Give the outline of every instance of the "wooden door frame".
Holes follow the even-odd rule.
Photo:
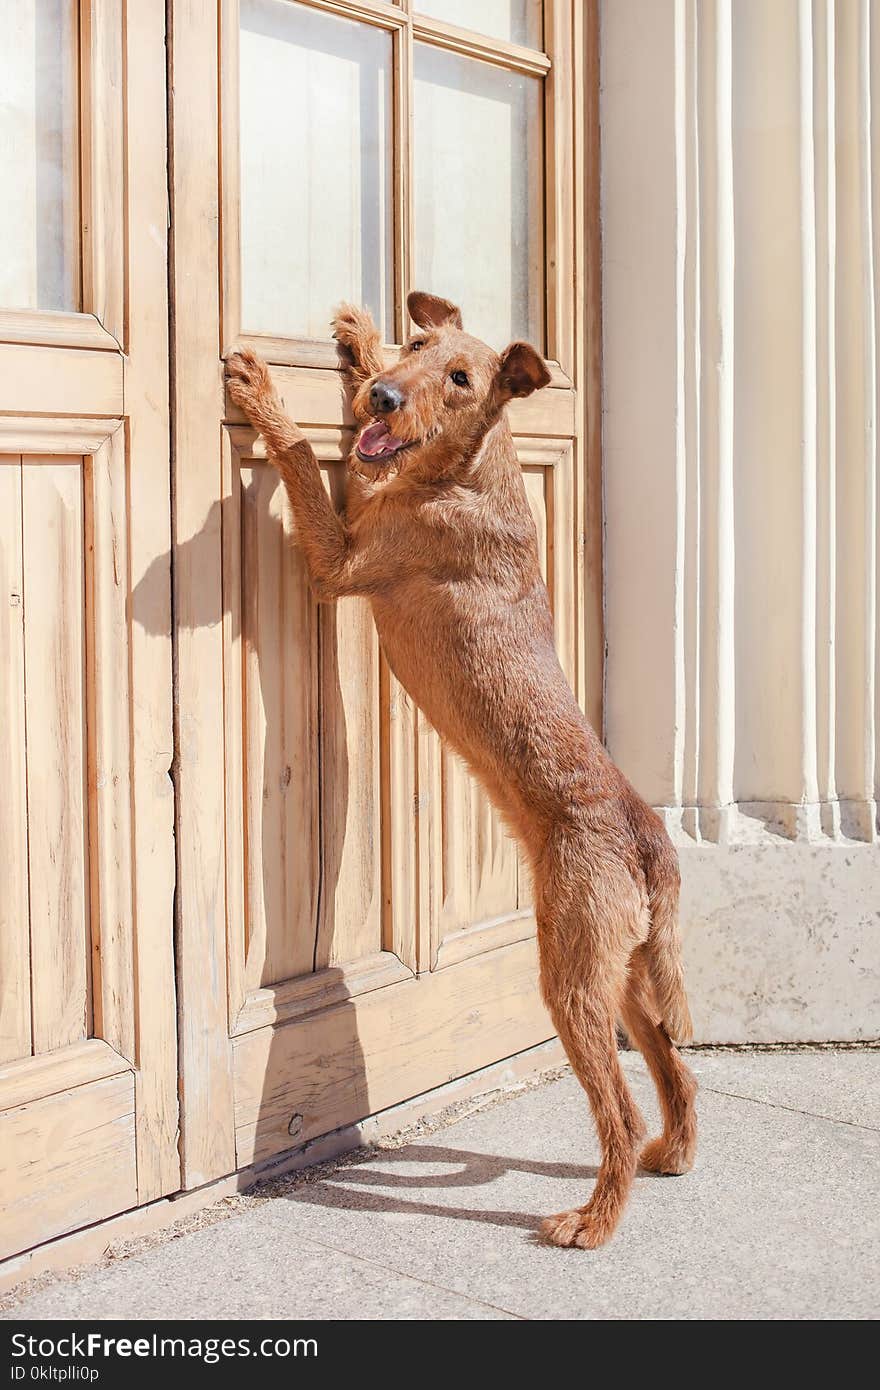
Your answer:
[[[173,0],[171,8],[169,105],[173,179],[172,240],[173,447],[177,709],[178,966],[184,1186],[193,1187],[236,1169],[232,1047],[229,1035],[227,969],[226,795],[224,709],[224,604],[221,520],[211,501],[221,495],[221,446],[216,422],[237,416],[224,413],[223,353],[235,346],[236,279],[223,278],[224,195],[220,161],[221,76],[229,57],[219,52],[219,22],[232,12],[228,0]],[[602,629],[601,450],[597,0],[570,6],[566,0],[545,0],[545,34],[555,58],[545,110],[548,148],[556,161],[573,149],[574,180],[556,179],[556,196],[547,211],[548,239],[561,218],[572,228],[570,260],[553,257],[547,283],[547,346],[555,358],[553,385],[571,393],[576,447],[585,451],[575,471],[579,605],[576,620],[575,686],[590,718],[600,727],[604,636]],[[327,344],[297,345],[295,365],[285,342],[251,339],[283,373],[330,365]],[[395,235],[411,270],[411,231],[399,214],[409,146],[395,169]],[[370,16],[353,0],[315,0],[320,8],[362,19]],[[398,331],[402,330],[406,283],[394,289]],[[400,43],[396,60],[398,72],[408,72],[412,54]],[[193,265],[217,267],[217,280],[189,273]],[[384,25],[399,29],[401,14],[388,6]],[[431,946],[420,946],[418,964],[428,964]],[[535,405],[523,402],[523,422]],[[431,20],[434,34],[445,27]]]
[[[6,1112],[32,1102],[42,1105],[35,1129],[94,1097],[131,1085],[134,1105],[136,1202],[147,1203],[179,1187],[177,1054],[173,935],[174,902],[172,656],[171,642],[167,265],[166,227],[168,210],[164,11],[149,0],[81,0],[79,41],[81,312],[0,310],[0,453],[83,458],[86,507],[95,527],[84,535],[87,590],[95,606],[86,612],[86,664],[92,678],[86,719],[90,746],[88,804],[94,1036],[61,1050],[0,1066],[0,1109]],[[43,1154],[32,1152],[33,1172],[55,1187]],[[108,1175],[94,1170],[87,1178],[98,1198]],[[76,1208],[74,1191],[57,1219]]]

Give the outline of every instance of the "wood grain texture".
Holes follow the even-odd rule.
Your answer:
[[[0,1062],[31,1055],[29,907],[25,722],[25,680],[21,472],[21,458],[1,457],[0,462],[0,693],[0,766],[4,771],[4,786],[0,801],[0,940]]]
[[[553,1029],[538,995],[535,940],[526,940],[464,962],[454,969],[436,972],[429,983],[413,979],[366,994],[276,1030],[262,1029],[235,1040],[237,1162],[241,1165],[268,1157],[293,1146],[288,1128],[293,1114],[303,1117],[296,1134],[297,1143],[362,1117],[553,1036]]]
[[[315,963],[317,968],[347,963],[372,954],[382,948],[382,909],[379,660],[377,639],[368,604],[361,599],[321,609],[321,700],[322,722],[321,765],[322,899]]]
[[[174,798],[170,773],[173,749],[171,660],[169,351],[167,238],[168,212],[165,9],[146,0],[129,0],[125,10],[125,99],[127,152],[128,353],[125,365],[129,497],[128,558],[131,587],[129,635],[132,752],[134,941],[133,948],[138,995],[136,1096],[138,1197],[143,1204],[176,1189],[180,1184],[176,996],[174,968]]]
[[[132,884],[132,735],[128,607],[130,583],[124,435],[121,429],[87,462],[87,523],[86,607],[89,655],[88,665],[89,861],[92,885],[90,945],[92,954],[94,1033],[132,1062],[136,1061],[134,939]]]
[[[135,1151],[134,1076],[129,1071],[0,1112],[0,1257],[6,1257],[35,1244],[135,1205],[138,1196]]]
[[[207,0],[177,0],[171,13],[170,56],[175,258],[172,274],[172,350],[174,355],[176,408],[173,440],[176,535],[175,581],[178,666],[178,811],[177,846],[179,937],[178,976],[182,1094],[182,1157],[184,1186],[193,1187],[233,1170],[235,1164],[226,949],[222,542],[218,496],[220,476],[219,450],[223,389],[217,267],[219,263],[219,203],[217,6]]]
[[[529,904],[530,894],[526,894],[526,905],[504,913],[496,919],[477,921],[443,937],[439,945],[433,965],[434,971],[447,969],[475,956],[495,951],[510,944],[535,937],[536,927],[534,913]]]
[[[31,456],[22,461],[22,489],[27,765],[33,1052],[47,1052],[85,1038],[92,1024],[89,958],[90,905],[89,900],[86,748],[83,477],[81,464]]]
[[[414,972],[428,962],[429,942],[422,952],[419,916],[418,818],[419,814],[416,784],[418,753],[418,710],[380,656],[381,815],[383,918],[383,946]]]
[[[0,454],[32,454],[82,457],[96,452],[122,424],[121,420],[111,418],[102,420],[69,418],[59,419],[12,415],[0,415]]]
[[[39,414],[45,416],[120,416],[123,411],[123,360],[119,355],[105,351],[0,343],[0,415]]]
[[[413,31],[415,39],[429,42],[434,46],[531,76],[544,77],[552,67],[551,60],[545,53],[493,36],[484,35],[469,29],[464,29],[429,16],[420,16],[414,20]],[[554,0],[546,0],[549,5]]]
[[[241,567],[244,680],[245,795],[246,933],[245,992],[285,976],[272,974],[272,945],[285,942],[288,917],[284,823],[287,806],[282,708],[287,654],[284,645],[283,537],[281,492],[275,470],[263,465],[241,473]],[[291,925],[290,939],[297,937],[300,951],[299,972],[312,969],[314,921],[313,917],[296,933]]]
[[[440,903],[435,955],[447,937],[485,921],[515,914],[518,907],[518,879],[517,848],[486,796],[453,753],[442,747],[440,751],[441,839]]]
[[[240,572],[244,704],[243,708],[246,901],[246,961],[244,987],[246,992],[311,971],[314,965],[319,868],[316,614],[301,555],[291,543],[284,492],[275,470],[263,463],[240,470],[241,563]]]
[[[245,721],[247,668],[243,630],[242,557],[242,498],[241,453],[250,451],[250,441],[242,432],[236,445],[232,430],[224,428],[221,433],[221,508],[224,717],[225,898],[227,935],[227,986],[229,1027],[233,1026],[247,999],[246,970],[250,932],[246,868],[248,849],[246,841],[246,726]]]
[[[80,1087],[98,1079],[131,1071],[130,1064],[101,1039],[90,1038],[52,1053],[10,1061],[0,1066],[0,1111],[16,1108],[36,1100]]]
[[[234,1024],[233,1035],[238,1035],[290,1020],[368,992],[388,986],[411,976],[413,972],[390,951],[383,951],[346,965],[323,968],[271,987],[256,990],[248,996]]]
[[[3,309],[0,313],[0,342],[83,348],[117,352],[119,345],[115,339],[101,324],[94,314],[59,311]]]

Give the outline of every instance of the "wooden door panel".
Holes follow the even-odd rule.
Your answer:
[[[447,751],[383,663],[368,606],[358,599],[316,606],[307,595],[301,561],[261,444],[222,388],[224,358],[239,345],[254,346],[267,360],[284,407],[306,432],[337,501],[355,422],[328,320],[336,297],[376,304],[386,337],[399,344],[409,330],[405,305],[415,266],[441,265],[442,203],[431,188],[425,140],[459,142],[442,160],[466,158],[454,125],[488,101],[497,136],[510,146],[483,212],[499,254],[486,304],[478,279],[461,281],[492,334],[527,328],[547,354],[552,385],[509,410],[533,514],[564,668],[578,681],[582,592],[583,410],[582,309],[574,276],[580,263],[582,112],[577,87],[585,60],[581,7],[564,0],[540,5],[546,51],[463,30],[380,0],[301,0],[222,0],[216,11],[195,0],[174,0],[173,67],[177,412],[176,483],[181,724],[192,734],[181,751],[181,979],[188,1025],[182,1040],[185,1181],[192,1186],[239,1164],[267,1157],[552,1035],[537,993],[532,892],[516,846],[462,765]],[[287,78],[310,68],[298,102],[322,107],[327,123],[313,140],[305,119],[296,149],[279,124]],[[341,209],[330,234],[319,233],[329,206]],[[326,153],[344,125],[348,134],[331,159]]]
[[[240,469],[241,562],[240,571],[242,629],[244,779],[246,892],[246,954],[245,989],[249,991],[313,969],[317,915],[319,850],[317,832],[318,782],[318,677],[317,616],[301,556],[291,542],[283,492],[275,471],[263,462]]]
[[[332,968],[356,966],[383,953],[379,655],[374,626],[367,604],[318,605],[311,593],[301,553],[294,543],[289,506],[275,470],[262,459],[247,456],[255,441],[247,430],[228,436],[227,492],[223,502],[224,592],[227,633],[225,696],[227,749],[241,756],[227,758],[230,1017],[234,1028],[243,1009],[249,1018],[261,991],[301,997],[306,976]],[[337,432],[316,431],[314,444],[331,469],[338,466],[340,442]]]
[[[320,605],[321,674],[321,915],[315,955],[315,969],[347,965],[383,951],[382,854],[381,831],[383,812],[380,773],[380,672],[378,643],[368,604],[362,599],[342,605]]]
[[[120,356],[103,350],[82,350],[65,347],[9,344],[0,341],[0,412],[16,415],[115,417],[122,415],[124,365]]]
[[[47,1052],[88,1037],[91,1025],[90,934],[85,653],[85,530],[82,460],[24,457],[21,462],[24,651],[25,731],[27,754],[28,869],[33,1052]]]
[[[0,1191],[3,1195],[0,1211],[0,1259],[135,1205],[138,1199],[136,1152],[135,1079],[129,1069],[117,1075],[67,1089],[0,1112]]]
[[[29,887],[27,859],[27,769],[25,751],[25,714],[22,525],[22,478],[20,458],[0,458],[0,591],[7,600],[0,605],[0,765],[5,771],[5,792],[0,798],[0,881],[4,885],[0,903],[0,1050],[0,1063],[31,1054]]]
[[[553,1030],[536,990],[537,958],[534,938],[527,938],[437,972],[427,980],[413,977],[354,995],[279,1028],[260,1028],[234,1039],[236,1157],[239,1166],[262,1161],[318,1135],[352,1122],[552,1037]]]
[[[61,187],[33,222],[17,225],[15,262],[0,283],[0,749],[6,776],[0,798],[0,1249],[4,1255],[169,1191],[178,1184],[175,1014],[172,935],[173,871],[171,664],[169,569],[168,411],[164,15],[144,0],[63,0],[63,25],[41,24],[40,6],[25,0],[2,58],[36,76],[30,117],[45,187]],[[14,185],[30,147],[27,135],[0,150],[4,174]],[[59,83],[47,80],[45,45],[65,47]],[[63,177],[52,153],[62,121]]]
[[[3,798],[3,815],[10,832],[4,839],[11,906],[3,938],[16,967],[3,1001],[17,1016],[18,1049],[6,1043],[3,1060],[54,1051],[90,1036],[105,1012],[94,1007],[92,954],[97,958],[96,969],[115,967],[116,948],[108,941],[102,952],[100,910],[119,898],[112,877],[126,870],[129,855],[115,844],[114,828],[100,824],[108,819],[107,804],[116,800],[112,779],[128,776],[127,710],[122,727],[96,682],[107,679],[106,663],[121,635],[121,664],[127,661],[126,627],[95,631],[112,599],[115,577],[101,574],[102,552],[110,551],[117,571],[126,554],[124,537],[108,506],[91,458],[6,455],[0,459],[0,489],[10,505],[3,518],[4,569],[11,599],[4,643],[4,711],[9,710],[6,738],[10,741],[11,795]],[[114,925],[117,933],[131,924],[122,895],[122,912]],[[109,697],[127,706],[127,679]]]
[[[464,929],[484,920],[512,914],[517,909],[518,881],[515,845],[482,789],[473,780],[459,759],[447,749],[440,748],[440,771],[442,814],[442,861],[443,903],[441,911],[441,935]]]
[[[574,510],[575,470],[575,453],[572,441],[535,438],[517,439],[517,449],[522,467],[526,492],[536,527],[541,565],[553,612],[555,643],[560,662],[572,686],[576,686],[576,629],[578,609],[578,577],[579,531]]]
[[[119,421],[110,423],[93,454],[77,455],[85,430],[54,426],[68,453],[0,455],[0,489],[10,506],[3,516],[3,569],[11,584],[13,623],[6,623],[4,647],[11,657],[3,688],[13,728],[23,736],[11,764],[18,772],[14,795],[4,808],[19,821],[5,849],[17,916],[10,932],[15,975],[3,978],[3,997],[29,1000],[30,1009],[17,1009],[15,1049],[8,1035],[0,1076],[0,1139],[8,1181],[0,1183],[0,1251],[7,1254],[133,1204],[137,1194],[137,1135],[135,1097],[137,1059],[130,801],[133,776],[129,667],[131,652],[127,614],[130,589],[124,431]]]
[[[73,1044],[97,1031],[131,1059],[134,1054],[133,1030],[123,1017],[131,1008],[131,855],[130,850],[131,714],[128,677],[130,647],[127,621],[128,563],[125,452],[121,425],[116,421],[94,456],[0,456],[3,495],[20,504],[4,516],[4,567],[11,572],[14,621],[6,629],[11,660],[4,684],[12,722],[24,731],[11,766],[18,771],[14,796],[6,803],[5,814],[16,811],[17,827],[6,850],[28,932],[32,1052],[37,1055]],[[98,999],[102,980],[114,977],[108,1000]],[[72,450],[80,445],[76,431],[68,441]]]

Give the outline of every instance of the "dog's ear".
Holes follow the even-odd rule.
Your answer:
[[[410,316],[419,327],[425,329],[450,325],[458,329],[462,328],[461,310],[447,299],[414,290],[408,295],[407,303]]]
[[[548,384],[551,378],[543,359],[537,351],[527,342],[517,341],[509,345],[502,354],[497,380],[499,391],[505,400],[514,397],[525,397]]]

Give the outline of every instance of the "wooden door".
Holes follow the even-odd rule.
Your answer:
[[[0,861],[0,1257],[164,1194],[179,1185],[172,913],[174,888],[171,688],[164,19],[149,0],[0,0],[0,175],[4,191],[3,249],[0,258]]]
[[[551,364],[552,386],[510,413],[554,608],[561,660],[593,718],[599,713],[601,645],[598,549],[595,239],[594,113],[595,7],[561,0],[384,2],[372,0],[176,0],[172,9],[177,562],[180,728],[180,880],[184,1171],[190,1185],[283,1151],[548,1038],[553,1032],[538,996],[531,891],[519,856],[487,802],[384,666],[366,602],[314,603],[278,482],[254,434],[224,395],[223,358],[246,342],[266,356],[285,404],[310,437],[332,492],[340,493],[353,422],[328,324],[341,298],[370,305],[393,354],[406,331],[406,292],[418,286],[460,302],[466,326],[498,347],[521,335],[542,346]]]

